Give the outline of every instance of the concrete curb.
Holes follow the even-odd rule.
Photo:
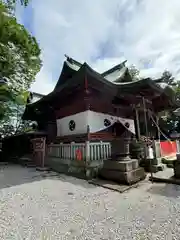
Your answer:
[[[180,179],[175,179],[174,177],[168,178],[153,177],[149,177],[149,180],[155,182],[172,184],[180,185]]]
[[[88,183],[96,186],[102,187],[109,190],[121,193],[125,192],[131,189],[132,188],[136,188],[140,185],[138,183],[131,185],[121,185],[117,184],[117,188],[115,184],[114,183],[111,187],[110,185],[112,184],[109,184],[109,186],[105,185],[102,184],[104,183],[99,183],[94,181],[96,180],[89,180]],[[121,188],[123,189],[120,189]]]
[[[0,166],[6,165],[10,164],[7,162],[0,162]]]
[[[46,171],[50,171],[50,168],[46,167],[36,167],[36,170],[42,172]]]

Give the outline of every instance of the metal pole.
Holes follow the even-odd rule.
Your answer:
[[[43,145],[42,156],[42,168],[44,168],[44,162],[45,158],[44,160],[45,156],[46,147],[45,142],[45,138],[42,138]]]
[[[158,138],[159,142],[160,140],[160,132],[158,127],[155,128],[157,128]],[[159,126],[159,118],[156,114],[156,122],[157,126]]]
[[[145,99],[143,96],[143,103],[144,113],[145,127],[146,136],[148,137],[149,135],[148,129],[147,118],[147,112]],[[150,159],[150,167],[151,181],[153,184],[153,179],[152,164],[152,159]],[[147,151],[146,153],[146,161],[147,159]]]
[[[143,103],[144,113],[145,127],[146,136],[148,137],[149,136],[148,131],[147,119],[146,110],[146,106],[145,99],[143,96]]]
[[[136,119],[137,134],[137,139],[140,140],[140,130],[139,117],[139,113],[137,109],[135,107],[135,119],[136,117],[135,121]]]

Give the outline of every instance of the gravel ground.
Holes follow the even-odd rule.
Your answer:
[[[175,185],[153,184],[146,182],[142,183],[140,187],[128,191],[122,194],[108,190],[103,188],[90,185],[85,181],[62,175],[58,176],[41,177],[42,173],[38,173],[31,169],[23,168],[16,166],[1,167],[0,168],[0,239],[10,240],[15,239],[36,239],[71,239],[94,240],[137,239],[141,240],[148,239],[161,239],[163,240],[180,239],[180,187]]]

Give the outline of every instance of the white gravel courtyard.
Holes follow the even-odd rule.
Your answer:
[[[55,176],[41,177],[42,173],[37,172],[32,169],[25,168],[18,166],[0,166],[0,239],[10,240],[17,239],[35,240],[42,239],[69,239],[94,240],[137,239],[142,240],[146,239],[157,240],[161,239],[163,240],[180,239],[180,186],[160,184],[145,182],[139,187],[130,190],[122,194],[88,184],[86,181],[63,175]]]

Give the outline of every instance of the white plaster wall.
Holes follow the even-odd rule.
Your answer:
[[[92,111],[88,111],[88,124],[90,128],[90,132],[93,133],[98,132],[96,131],[100,131],[106,128],[104,125],[104,119],[106,119],[110,120],[113,125],[113,122],[114,124],[113,119],[110,115],[96,112]]]
[[[129,130],[134,133],[135,133],[134,119],[128,119],[114,116],[106,114],[96,112],[92,111],[88,111],[88,124],[90,128],[90,132],[93,133],[100,131],[106,128],[104,125],[104,119],[108,119],[111,123],[112,126],[116,121],[120,120],[119,121],[124,125],[127,121],[130,125]]]
[[[88,123],[87,119],[88,115],[87,111],[79,113],[66,117],[62,118],[57,120],[57,136],[71,135],[74,134],[82,134],[87,132],[87,127]],[[74,131],[71,131],[69,128],[69,122],[72,120],[74,120],[76,125]]]
[[[104,119],[108,119],[111,123],[112,126],[118,119],[122,124],[128,121],[130,123],[130,127],[129,130],[135,133],[134,122],[134,121],[130,119],[126,119],[113,116],[106,114],[96,112],[92,111],[86,111],[77,114],[62,118],[57,120],[57,136],[71,135],[74,134],[82,134],[87,132],[87,127],[89,124],[90,130],[90,132],[93,133],[100,131],[106,128],[104,125]],[[75,130],[71,131],[69,128],[69,122],[72,120],[74,120],[76,125]]]

